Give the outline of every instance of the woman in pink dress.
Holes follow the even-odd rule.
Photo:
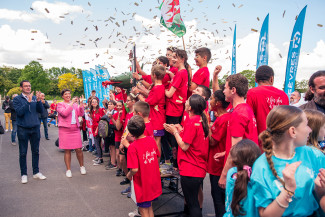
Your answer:
[[[80,171],[82,175],[86,174],[86,170],[84,166],[83,157],[81,135],[80,133],[78,117],[83,116],[84,112],[84,107],[79,105],[78,104],[78,97],[74,97],[71,101],[71,93],[69,89],[65,89],[61,91],[61,97],[63,98],[63,102],[58,103],[57,108],[59,123],[58,122],[59,132],[59,148],[65,150],[64,156],[64,160],[67,168],[66,175],[68,178],[72,178],[71,167],[71,150],[76,150],[76,155],[80,165]],[[83,95],[80,99],[81,103],[84,100]]]

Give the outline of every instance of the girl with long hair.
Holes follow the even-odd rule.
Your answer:
[[[265,153],[255,162],[251,179],[253,183],[253,193],[256,207],[260,216],[270,216],[274,217],[281,216],[314,216],[315,212],[318,208],[317,197],[324,198],[325,192],[325,157],[323,153],[306,145],[308,137],[311,131],[306,115],[302,110],[296,107],[282,105],[272,109],[266,119],[267,129],[259,135]]]
[[[257,210],[254,206],[254,200],[252,192],[252,184],[250,181],[250,177],[252,172],[252,168],[253,164],[257,158],[261,155],[261,151],[257,145],[252,141],[247,139],[243,139],[238,143],[231,149],[230,154],[233,160],[234,167],[229,170],[227,174],[226,195],[226,213],[223,217],[242,216],[247,216],[252,217],[257,216]]]
[[[97,97],[92,97],[90,103],[90,110],[89,114],[91,119],[92,119],[92,130],[95,142],[96,149],[97,155],[96,159],[93,160],[94,163],[92,164],[95,166],[99,165],[103,163],[103,154],[101,144],[101,137],[99,137],[98,132],[98,127],[99,121],[100,121],[102,116],[105,115],[105,109],[99,107],[99,101]]]
[[[203,182],[207,169],[207,164],[209,144],[209,136],[208,138],[209,130],[208,121],[206,115],[203,113],[207,105],[203,97],[195,94],[189,98],[189,118],[183,129],[180,125],[166,124],[164,125],[165,129],[170,133],[175,136],[179,149],[177,158],[178,160],[179,171],[181,178],[181,184],[187,206],[191,217],[201,217],[202,215],[198,198],[199,189]]]
[[[324,142],[325,132],[325,115],[321,112],[316,110],[306,109],[304,111],[307,117],[308,121],[308,126],[310,127],[312,131],[309,136],[307,144],[308,145],[312,147],[316,148],[321,151],[325,154],[325,146]]]
[[[169,89],[165,89],[166,101],[166,124],[180,124],[182,117],[185,103],[187,99],[187,93],[188,87],[189,77],[187,69],[188,68],[186,51],[182,50],[177,50],[173,52],[173,66],[178,68],[178,71],[172,80]],[[166,133],[168,144],[173,148],[173,152],[176,152],[178,146],[176,141],[172,134]],[[176,159],[174,159],[173,163],[175,168],[176,166],[177,168]]]

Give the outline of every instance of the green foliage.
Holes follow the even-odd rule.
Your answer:
[[[43,69],[42,65],[36,61],[32,61],[22,69],[12,67],[4,66],[0,67],[0,95],[7,95],[7,93],[10,89],[10,95],[18,92],[19,86],[20,81],[25,80],[29,80],[32,86],[32,90],[34,91],[38,90],[46,94],[46,99],[54,99],[52,98],[60,99],[60,91],[58,87],[59,81],[59,76],[69,73],[73,74],[77,79],[82,79],[82,70],[73,67],[69,69],[64,67],[61,68],[57,67],[53,67],[49,69]],[[75,89],[75,94],[81,95],[84,92],[82,83],[81,81],[81,85],[76,85],[74,89]],[[77,80],[78,82],[81,80]]]
[[[21,78],[20,76],[19,81],[25,80],[29,80],[31,84],[32,88],[32,90],[36,91],[40,91],[46,94],[48,93],[49,86],[50,80],[47,73],[45,71],[40,63],[36,61],[32,61],[27,65],[26,65],[22,71]]]
[[[83,87],[83,80],[78,78],[76,74],[68,73],[61,75],[58,80],[58,87],[60,91],[64,89],[70,89],[72,93],[78,90],[82,87]]]
[[[11,97],[13,94],[19,94],[17,95],[21,94],[21,92],[20,87],[15,87],[11,89],[10,89],[7,94],[7,95]]]
[[[245,70],[239,73],[243,75],[248,79],[249,86],[249,89],[255,87],[255,71],[251,70]]]
[[[304,79],[305,80],[297,81],[295,83],[295,90],[300,91],[298,92],[303,93],[307,92],[307,91],[309,88],[308,84],[308,80]]]

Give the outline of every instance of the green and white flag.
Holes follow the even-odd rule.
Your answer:
[[[180,14],[180,11],[179,0],[164,0],[160,6],[161,14],[161,16],[160,23],[179,37],[182,37],[186,32],[186,28]]]

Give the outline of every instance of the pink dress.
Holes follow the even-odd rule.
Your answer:
[[[68,104],[64,102],[60,102],[57,106],[58,117],[59,137],[59,148],[62,149],[77,149],[82,147],[81,133],[80,132],[78,117],[83,116],[84,112],[84,111],[83,107],[79,107],[77,104],[73,104],[73,108]],[[73,111],[74,109],[75,117],[75,124],[71,124]]]

